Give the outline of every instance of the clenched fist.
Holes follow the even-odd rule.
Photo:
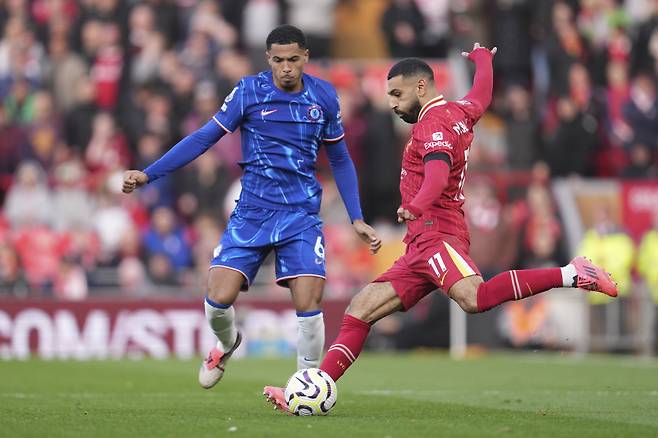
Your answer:
[[[123,182],[122,191],[125,193],[130,193],[139,187],[147,183],[149,178],[147,174],[141,171],[137,170],[129,170],[124,172],[123,178]]]

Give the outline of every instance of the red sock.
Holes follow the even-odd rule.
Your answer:
[[[330,347],[319,368],[330,375],[334,381],[338,380],[352,364],[360,354],[370,329],[370,324],[347,314],[344,316],[338,336]]]
[[[545,269],[517,270],[507,271],[499,274],[488,281],[481,284],[477,291],[477,301],[478,311],[482,312],[508,301],[522,299],[554,288],[563,286],[562,272],[560,268],[549,268]]]

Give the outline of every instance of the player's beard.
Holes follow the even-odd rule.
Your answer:
[[[414,124],[418,121],[418,117],[422,107],[419,100],[416,100],[412,106],[409,111],[405,112],[399,111],[395,111],[398,116],[404,121],[410,124]]]

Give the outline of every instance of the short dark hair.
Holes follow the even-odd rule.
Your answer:
[[[401,75],[405,77],[420,75],[426,76],[430,81],[434,81],[434,75],[430,66],[425,62],[417,58],[406,58],[396,63],[389,71],[387,79],[389,79]]]
[[[267,50],[270,50],[273,44],[281,44],[281,45],[297,43],[301,49],[307,49],[307,44],[305,34],[298,28],[292,25],[284,24],[273,29],[268,36],[266,40],[266,44]]]

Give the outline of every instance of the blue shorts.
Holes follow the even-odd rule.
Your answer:
[[[238,204],[232,214],[219,244],[214,251],[211,267],[225,267],[239,272],[246,278],[242,290],[246,290],[253,281],[260,266],[270,251],[274,250],[276,256],[275,265],[277,285],[287,286],[287,280],[301,276],[313,276],[325,278],[325,264],[324,237],[322,231],[322,222],[318,216],[301,211],[290,211],[272,210],[255,206]]]

